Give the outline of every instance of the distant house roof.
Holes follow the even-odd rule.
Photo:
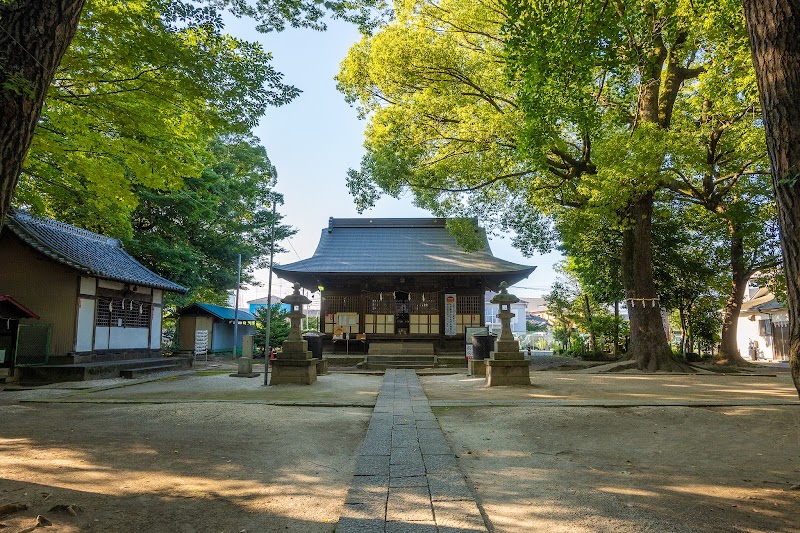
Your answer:
[[[247,304],[267,304],[269,300],[267,297],[257,299],[248,301]],[[271,300],[272,305],[282,303],[282,299],[278,296],[272,295]]]
[[[546,319],[532,314],[526,315],[526,321],[534,325],[541,326],[539,325],[549,326],[553,325]]]
[[[785,310],[787,307],[786,303],[778,301],[774,294],[766,287],[762,287],[748,300],[743,302],[740,314],[746,315],[751,314],[768,313],[777,310]]]
[[[532,313],[540,312],[544,312],[548,311],[548,304],[545,298],[539,297],[520,297],[520,300],[525,302],[527,306],[527,312]]]
[[[27,318],[39,319],[40,317],[15,300],[9,295],[0,295],[0,318],[6,319],[10,318],[14,319]]]
[[[74,226],[47,218],[36,217],[24,211],[18,210],[6,216],[5,225],[24,242],[41,253],[53,260],[83,273],[105,279],[186,294],[187,289],[160,276],[146,268],[127,253],[119,240],[88,231]]]
[[[220,306],[212,304],[196,302],[178,311],[178,315],[182,316],[211,315],[221,320],[232,321],[236,318],[240,321],[256,321],[257,319],[254,315],[246,311],[239,309],[235,317],[234,313],[237,311],[233,308]]]
[[[307,286],[313,281],[315,275],[346,274],[354,275],[365,274],[476,274],[512,284],[526,278],[536,267],[517,264],[494,257],[483,229],[475,225],[484,243],[482,249],[474,252],[465,252],[446,228],[446,218],[335,219],[331,218],[328,227],[322,230],[320,241],[312,257],[291,264],[273,267],[276,274],[285,279],[302,283]]]

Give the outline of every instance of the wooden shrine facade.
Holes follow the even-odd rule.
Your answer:
[[[277,275],[313,291],[321,290],[320,330],[329,338],[367,339],[371,343],[376,341],[419,340],[434,341],[438,347],[448,340],[463,342],[465,328],[484,325],[484,296],[486,290],[497,290],[502,281],[512,284],[525,278],[536,268],[504,261],[493,256],[483,232],[475,222],[475,227],[485,242],[483,249],[473,252],[464,251],[446,229],[446,219],[331,219],[329,227],[323,230],[319,245],[312,258],[273,268]]]

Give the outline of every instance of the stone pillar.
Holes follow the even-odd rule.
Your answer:
[[[303,312],[303,305],[311,303],[309,299],[299,293],[300,283],[294,283],[294,293],[281,300],[291,305],[291,311],[288,315],[291,325],[289,335],[282,345],[282,351],[276,355],[273,365],[272,375],[270,384],[274,385],[290,383],[309,385],[316,381],[316,367],[317,359],[313,358],[306,341],[302,338],[301,329],[301,321],[305,316]]]
[[[244,335],[242,338],[242,356],[238,360],[238,370],[237,374],[232,374],[231,377],[256,377],[260,374],[253,372],[252,367],[253,337],[252,335]]]
[[[490,357],[486,362],[486,386],[512,385],[531,385],[530,378],[530,364],[519,350],[519,342],[514,339],[509,321],[516,315],[510,311],[511,304],[520,301],[517,297],[507,292],[507,285],[505,281],[500,284],[501,291],[490,302],[498,304],[500,309],[498,316],[501,321],[501,332],[495,344],[495,351],[491,352]]]

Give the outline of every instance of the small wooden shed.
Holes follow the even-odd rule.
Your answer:
[[[178,311],[178,336],[182,350],[196,351],[195,341],[198,331],[206,331],[208,339],[208,353],[215,353],[231,352],[233,348],[234,330],[234,321],[238,319],[237,346],[239,352],[243,344],[242,337],[246,335],[254,335],[255,329],[256,317],[250,313],[241,309],[237,311],[233,308],[198,302],[190,305]]]

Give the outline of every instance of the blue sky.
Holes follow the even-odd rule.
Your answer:
[[[359,217],[345,184],[346,170],[358,166],[363,153],[363,132],[365,125],[336,89],[334,77],[351,44],[360,39],[356,28],[344,22],[331,21],[327,32],[296,29],[288,29],[282,33],[259,34],[243,21],[231,21],[228,27],[229,32],[238,37],[261,42],[266,50],[272,53],[275,68],[284,74],[284,81],[301,89],[303,93],[289,105],[270,109],[254,132],[261,140],[278,172],[277,190],[284,195],[285,203],[280,209],[286,223],[298,229],[298,233],[288,242],[281,243],[290,252],[276,255],[275,263],[284,264],[310,257],[316,247],[322,228],[327,227],[328,217]],[[491,246],[495,256],[522,264],[538,266],[535,272],[511,291],[519,296],[539,296],[547,292],[556,275],[551,267],[562,258],[557,253],[526,258],[503,239],[491,237]],[[428,217],[429,213],[413,206],[410,199],[382,198],[376,207],[363,214],[372,217]],[[263,287],[254,287],[242,293],[241,302],[267,296],[267,272],[257,272],[257,279],[263,282]],[[275,277],[273,281],[273,293],[282,296],[291,291],[290,284]]]

